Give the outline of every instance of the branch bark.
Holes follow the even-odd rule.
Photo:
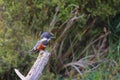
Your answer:
[[[16,74],[20,77],[21,80],[37,80],[41,77],[42,73],[43,70],[48,62],[49,59],[51,54],[50,53],[45,51],[41,51],[39,54],[39,56],[38,56],[36,61],[28,73],[26,77],[21,74],[16,68],[15,70]]]

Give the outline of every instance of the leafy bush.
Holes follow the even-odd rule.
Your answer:
[[[17,0],[13,1],[14,0],[0,0],[0,15],[2,15],[0,18],[0,67],[0,79],[3,80],[17,80],[17,77],[13,70],[15,67],[20,68],[21,72],[22,70],[24,74],[28,74],[27,73],[33,63],[35,59],[36,55],[28,55],[30,50],[38,39],[39,32],[48,31],[50,31],[55,34],[56,38],[51,42],[52,46],[51,44],[48,49],[51,50],[55,45],[56,47],[53,51],[49,64],[44,72],[45,73],[41,79],[49,79],[49,75],[51,75],[50,79],[64,79],[66,80],[70,78],[71,79],[76,78],[85,80],[90,79],[100,79],[100,80],[105,78],[106,80],[112,78],[108,76],[111,75],[113,79],[118,79],[120,62],[119,55],[120,41],[119,37],[120,29],[119,19],[120,10],[119,8],[120,4],[120,0],[95,0],[97,1],[91,0],[77,0],[79,1],[71,0],[51,0],[53,1],[47,0],[42,1],[40,0],[20,0],[22,1]],[[100,61],[105,59],[111,60],[117,64],[111,68],[110,66],[106,67],[103,67],[107,64],[109,65],[112,63],[105,63],[94,71],[89,73],[84,73],[88,70],[95,68],[93,67],[102,62]],[[56,7],[60,8],[56,16],[55,23],[54,25],[50,26],[50,24],[56,12]],[[104,73],[104,71],[108,68],[110,71]],[[78,76],[78,73],[84,75],[82,76]],[[115,74],[111,73],[111,71],[115,72]],[[79,63],[79,61],[81,61],[84,63]],[[95,55],[92,58],[91,55]],[[96,64],[92,64],[93,61]],[[77,66],[72,64],[75,64],[76,62]],[[81,68],[80,65],[84,65]]]

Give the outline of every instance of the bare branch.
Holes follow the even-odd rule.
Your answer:
[[[58,5],[56,8],[56,11],[52,20],[50,24],[50,26],[51,30],[50,31],[53,29],[51,27],[54,27],[56,20],[59,9]]]
[[[82,73],[76,66],[72,65],[72,67],[74,67],[81,76],[82,74]]]
[[[109,32],[105,33],[107,34],[102,35],[98,38],[89,44],[81,53],[81,54],[85,53],[86,50],[93,44],[99,40],[105,37],[109,34],[111,33]]]
[[[50,53],[45,51],[41,51],[39,54],[39,56],[38,56],[36,61],[26,76],[23,76],[16,68],[15,70],[16,74],[22,79],[20,80],[38,80],[42,74],[42,72],[44,69],[46,65],[47,64],[51,54]]]

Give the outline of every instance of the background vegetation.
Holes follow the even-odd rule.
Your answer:
[[[29,70],[34,62],[38,54],[29,54],[29,50],[33,47],[37,40],[39,40],[39,32],[49,31],[54,34],[56,38],[52,42],[51,40],[50,46],[46,49],[52,53],[50,60],[44,71],[43,75],[40,80],[73,80],[71,79],[80,80],[120,80],[120,42],[120,0],[95,0],[97,1],[91,0],[0,0],[0,80],[18,80],[18,78],[14,71],[14,67],[15,68],[19,69],[25,76]]]

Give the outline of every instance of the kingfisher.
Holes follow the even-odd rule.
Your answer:
[[[48,32],[43,32],[41,36],[40,35],[40,39],[36,44],[31,51],[32,52],[38,52],[42,50],[46,50],[45,49],[49,43],[51,39],[53,39],[54,38],[52,33]]]

